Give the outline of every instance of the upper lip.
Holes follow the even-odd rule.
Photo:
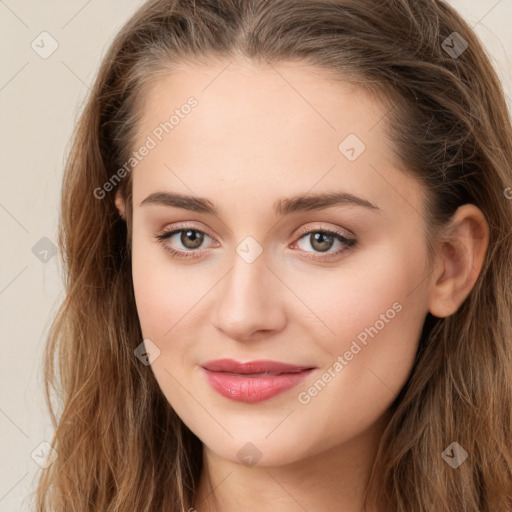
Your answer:
[[[295,373],[315,367],[308,365],[297,365],[268,360],[258,360],[245,362],[241,362],[231,359],[219,359],[217,360],[212,360],[202,364],[202,367],[210,371],[228,372],[238,374],[249,374],[269,372],[278,373]]]

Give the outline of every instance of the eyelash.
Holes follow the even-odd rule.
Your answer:
[[[313,233],[321,233],[327,235],[332,235],[346,247],[332,253],[326,253],[328,256],[319,257],[315,256],[304,256],[304,258],[322,262],[329,261],[339,255],[352,249],[356,243],[356,239],[347,237],[342,233],[334,229],[328,229],[315,228],[307,230],[300,230],[297,236],[297,241]],[[193,250],[183,251],[172,248],[165,244],[165,241],[174,235],[188,230],[203,234],[213,239],[207,232],[197,229],[192,226],[183,225],[169,231],[163,231],[155,236],[156,241],[163,245],[164,249],[170,253],[172,257],[180,259],[195,258],[199,257],[203,254],[205,250]],[[304,251],[308,254],[312,254],[310,251]]]

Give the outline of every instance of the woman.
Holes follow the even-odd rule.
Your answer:
[[[47,398],[56,431],[52,445],[59,457],[42,473],[37,495],[38,511],[235,511],[502,511],[512,508],[512,327],[511,264],[512,203],[507,192],[512,183],[512,131],[501,85],[476,35],[449,5],[435,0],[360,1],[150,0],[123,26],[106,55],[76,131],[63,182],[60,244],[66,271],[66,297],[49,335],[46,357]],[[52,410],[50,386],[57,388],[62,405],[58,417]]]

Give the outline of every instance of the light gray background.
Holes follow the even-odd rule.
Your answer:
[[[41,371],[42,351],[50,321],[62,297],[62,291],[58,256],[44,263],[31,250],[44,236],[56,243],[61,176],[73,126],[102,57],[115,33],[142,2],[138,0],[80,0],[35,2],[26,0],[0,0],[0,34],[3,51],[2,65],[0,69],[1,154],[0,221],[1,232],[0,299],[0,512],[29,511],[27,498],[41,469],[31,455],[42,442],[51,440],[51,425],[43,404]],[[511,107],[512,75],[511,59],[512,51],[512,0],[455,0],[450,2],[463,14],[483,41],[503,82]],[[45,60],[30,47],[33,41],[42,46],[39,36],[45,30],[59,43],[56,51]],[[45,39],[45,48],[49,49],[49,39]]]

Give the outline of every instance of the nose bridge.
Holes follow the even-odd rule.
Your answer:
[[[219,289],[216,299],[216,311],[215,320],[216,326],[222,330],[229,336],[235,338],[244,338],[259,330],[271,330],[277,328],[282,318],[282,310],[279,304],[279,282],[267,266],[268,260],[260,248],[260,254],[255,257],[256,247],[249,241],[239,245],[233,257],[231,268]]]

